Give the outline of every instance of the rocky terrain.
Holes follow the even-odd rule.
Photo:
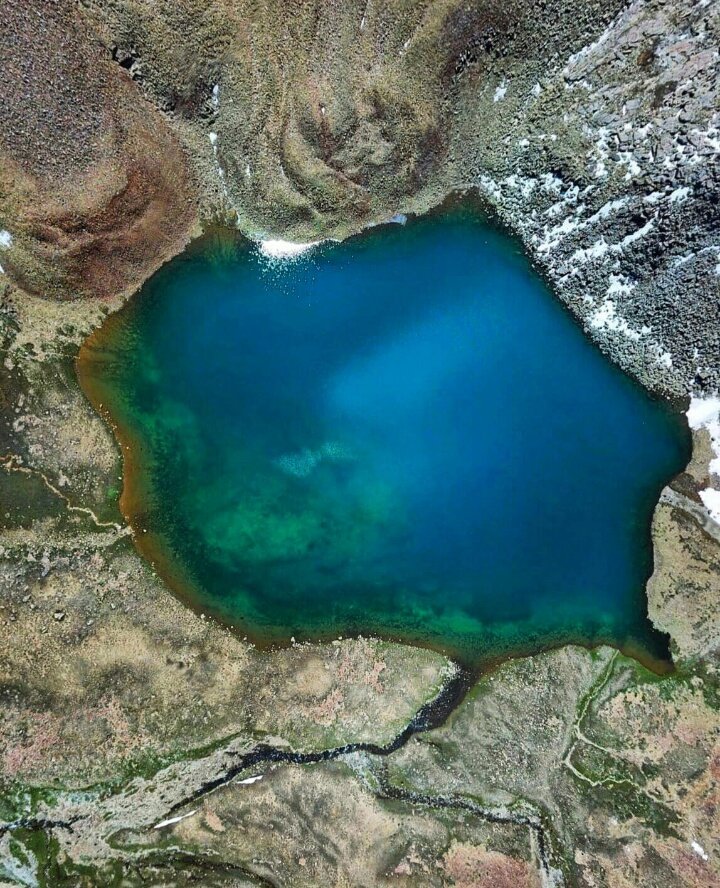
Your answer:
[[[715,0],[622,3],[560,0],[293,0],[0,0],[0,615],[4,631],[0,662],[0,885],[466,886],[713,886],[720,883],[720,402],[719,3]],[[649,388],[687,408],[694,444],[693,462],[662,494],[654,519],[655,571],[648,585],[649,616],[670,635],[676,671],[660,678],[617,651],[566,648],[503,665],[471,681],[437,653],[358,638],[265,653],[176,601],[137,553],[118,507],[123,462],[110,430],[78,389],[73,363],[81,341],[158,267],[210,223],[237,226],[250,236],[305,240],[344,236],[400,212],[421,212],[462,189],[475,189],[501,222],[511,228],[590,337]]]

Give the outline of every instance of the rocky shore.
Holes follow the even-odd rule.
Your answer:
[[[720,406],[719,57],[720,5],[712,0],[458,2],[155,0],[1,0],[0,12],[0,613],[5,637],[0,657],[0,885],[280,885],[567,886],[716,885],[720,876],[720,676],[720,531],[713,493],[719,490]],[[662,495],[654,520],[655,570],[648,587],[650,617],[670,635],[677,672],[660,678],[615,651],[568,648],[505,664],[478,680],[440,727],[415,718],[455,675],[453,665],[434,653],[374,640],[297,646],[267,654],[181,606],[139,557],[118,509],[122,460],[110,430],[82,398],[72,367],[80,343],[104,317],[210,221],[237,226],[252,236],[302,241],[344,236],[399,212],[422,212],[465,187],[475,189],[514,233],[590,337],[651,390],[691,408],[694,460]]]

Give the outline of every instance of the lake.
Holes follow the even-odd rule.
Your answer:
[[[138,546],[184,601],[231,624],[261,645],[360,634],[374,634],[435,647],[474,665],[567,642],[613,644],[652,661],[667,659],[666,640],[648,624],[644,586],[652,568],[650,520],[662,486],[688,461],[690,445],[685,420],[618,370],[592,345],[525,258],[517,242],[488,222],[471,204],[461,205],[400,225],[381,226],[340,244],[322,244],[293,263],[268,262],[252,244],[227,232],[209,233],[160,271],[85,343],[78,362],[80,381],[93,402],[108,414],[126,448],[122,508],[135,529]]]

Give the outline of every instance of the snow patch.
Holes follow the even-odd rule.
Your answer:
[[[714,455],[708,467],[710,474],[720,476],[720,396],[715,395],[703,398],[699,397],[693,397],[686,415],[691,429],[695,431],[704,428],[709,434]],[[711,517],[716,523],[720,524],[720,491],[709,487],[699,493],[701,499]]]
[[[624,177],[625,181],[629,181],[633,178],[641,173],[641,168],[632,152],[625,151],[627,152],[619,152],[618,157],[618,164],[624,164],[628,168]]]
[[[611,274],[609,280],[609,284],[607,292],[608,296],[619,295],[628,295],[635,288],[635,284],[626,277],[622,275]]]
[[[708,861],[709,856],[704,849],[698,842],[693,840],[691,843],[692,850],[705,861]]]
[[[668,369],[672,369],[673,365],[672,356],[670,352],[666,351],[659,351],[657,358],[657,362],[659,366],[662,366]]]
[[[696,128],[692,130],[692,134],[702,138],[707,146],[716,152],[720,152],[720,138],[718,138],[720,131],[715,125],[709,125],[706,131]]]
[[[514,189],[519,189],[523,197],[528,198],[532,193],[537,185],[537,180],[531,177],[527,178],[517,174],[513,174],[503,179],[503,184]]]
[[[263,775],[258,775],[256,776],[252,776],[235,782],[239,785],[249,785],[259,781],[263,779]]]
[[[606,298],[602,304],[590,317],[588,322],[590,327],[597,330],[605,330],[620,333],[634,341],[638,341],[641,337],[641,333],[633,328],[622,318],[617,313],[615,303],[612,299]]]
[[[696,258],[696,254],[693,252],[687,254],[674,257],[671,262],[671,268],[676,269],[681,267]]]
[[[576,204],[581,191],[577,185],[572,185],[568,187],[564,194],[562,194],[562,182],[557,179],[553,180],[543,176],[543,190],[557,193],[562,195],[561,199],[553,204],[545,211],[544,215],[551,217],[557,216],[570,205]],[[584,208],[584,204],[581,204],[575,211],[580,214]],[[557,182],[561,183],[560,187],[557,186]]]
[[[215,158],[216,167],[222,190],[225,198],[229,200],[229,194],[225,177],[225,172],[218,157],[218,148],[217,144],[218,136],[217,132],[209,132],[208,137],[212,147]]]
[[[501,84],[497,86],[493,98],[493,102],[496,103],[504,99],[507,92],[507,83],[503,80]]]
[[[186,814],[166,819],[161,821],[154,826],[154,829],[160,829],[179,822],[192,816],[197,813],[197,809],[196,809]]]
[[[715,523],[720,524],[720,491],[711,488],[707,488],[699,493],[702,501],[710,516]],[[708,859],[707,855],[701,855],[706,860]]]
[[[480,185],[487,195],[492,199],[496,201],[500,200],[502,196],[501,190],[498,184],[490,177],[486,175],[482,175],[480,178]]]
[[[720,476],[720,396],[715,395],[703,398],[697,397],[692,398],[687,414],[688,424],[692,430],[706,429],[710,436],[714,457],[710,464],[709,469],[711,473]]]
[[[654,191],[643,198],[644,202],[652,204],[656,204],[662,199],[664,198],[664,194],[658,191]]]
[[[595,159],[594,178],[607,178],[607,167],[606,162],[609,158],[608,132],[606,127],[600,127],[597,131],[597,139],[588,153],[588,156]],[[585,126],[584,131],[588,137],[593,137],[595,134],[591,128]]]
[[[585,225],[592,225],[601,220],[604,220],[624,207],[628,202],[628,198],[620,198],[606,203],[594,214],[587,219]]]
[[[605,239],[602,237],[589,248],[581,248],[575,251],[571,256],[569,260],[569,265],[584,264],[591,260],[604,257],[610,248]]]
[[[562,190],[563,184],[563,180],[559,178],[552,173],[549,172],[544,174],[540,177],[542,184],[542,189],[549,193],[555,193],[559,194]]]
[[[599,37],[598,39],[587,45],[577,52],[571,55],[568,59],[562,73],[566,77],[571,76],[571,69],[579,62],[584,59],[605,43],[613,31],[618,20],[614,20]]]
[[[9,231],[2,229],[4,230],[0,230],[0,247],[7,249],[11,247],[13,243],[13,238]]]
[[[571,216],[566,216],[560,224],[555,226],[549,230],[545,229],[545,234],[542,240],[538,241],[538,248],[539,252],[548,252],[556,248],[560,245],[562,239],[571,234],[580,227],[576,219]]]
[[[646,236],[653,228],[657,219],[656,215],[645,224],[645,225],[628,235],[619,242],[612,245],[611,249],[615,252],[620,252],[627,246]]]
[[[669,196],[669,202],[672,203],[678,202],[682,202],[687,199],[691,192],[691,188],[686,186],[675,189]]]

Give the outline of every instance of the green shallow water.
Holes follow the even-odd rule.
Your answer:
[[[609,642],[652,659],[667,657],[665,639],[650,628],[643,587],[652,567],[649,521],[662,486],[688,462],[689,437],[683,420],[615,368],[592,346],[529,265],[514,241],[485,222],[471,207],[463,206],[400,226],[384,226],[341,244],[325,245],[290,266],[272,266],[241,238],[208,235],[154,276],[137,296],[85,343],[79,362],[81,382],[93,401],[108,412],[127,448],[123,507],[137,531],[137,543],[182,597],[264,643],[371,633],[434,646],[476,664],[565,642]]]

